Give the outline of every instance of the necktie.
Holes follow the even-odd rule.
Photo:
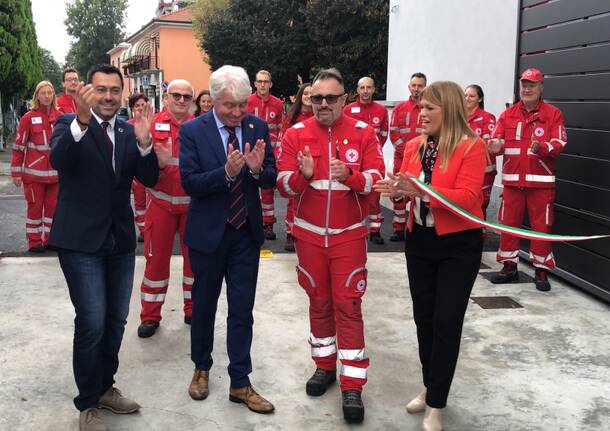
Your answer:
[[[427,143],[424,149],[424,154],[422,160],[422,167],[424,174],[424,181],[426,184],[430,184],[432,175],[432,171],[436,161],[438,153],[438,144],[434,140],[430,138]],[[428,203],[424,202],[423,199],[420,202],[420,217],[424,226],[426,226],[426,220],[429,210]]]
[[[230,186],[230,201],[228,221],[236,230],[242,227],[246,220],[247,212],[246,214],[245,197],[243,191],[243,176],[240,172]],[[239,151],[240,149],[238,140],[235,134],[234,128],[225,126],[225,128],[229,134],[227,145],[227,153],[229,152],[229,144]]]
[[[109,121],[105,121],[101,123],[104,133],[104,139],[107,153],[112,163],[114,146],[111,139],[108,134],[107,130],[110,125]]]

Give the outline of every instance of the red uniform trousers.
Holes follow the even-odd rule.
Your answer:
[[[381,211],[380,199],[381,197],[380,193],[375,192],[371,191],[368,197],[369,201],[369,214],[368,218],[369,228],[369,233],[376,233],[380,232],[381,226],[384,220]]]
[[[187,317],[192,315],[192,306],[191,291],[194,280],[188,256],[188,249],[184,244],[184,234],[187,217],[187,213],[172,213],[151,201],[147,210],[144,234],[144,254],[146,258],[146,266],[143,280],[141,286],[141,302],[142,306],[141,321],[149,320],[156,321],[161,321],[161,309],[165,299],[169,283],[170,267],[170,260],[176,232],[179,232],[183,259],[183,277],[184,313]]]
[[[49,237],[57,200],[58,187],[58,183],[24,182],[23,184],[24,194],[27,204],[26,235],[29,249],[40,245],[46,246]]]
[[[531,228],[536,231],[546,233],[550,232],[553,221],[553,204],[555,196],[555,188],[523,188],[504,186],[502,201],[499,213],[499,222],[511,226],[518,227],[522,224],[526,207]],[[534,266],[550,270],[555,269],[555,262],[550,242],[532,240],[530,246],[530,257]],[[497,258],[497,262],[511,261],[516,263],[518,261],[519,239],[513,236],[502,233],[500,237],[500,244]]]
[[[271,189],[260,189],[261,201],[262,213],[263,225],[271,225],[275,224],[276,220],[274,208],[274,203],[275,187]],[[273,148],[274,155],[277,161],[278,153],[278,148],[277,146]]]
[[[139,183],[135,178],[132,183],[132,190],[134,202],[135,222],[140,233],[143,233],[145,225],[145,217],[147,205],[146,187]]]
[[[286,231],[287,235],[292,233],[292,228],[294,221],[294,215],[295,199],[293,198],[288,198],[288,202],[287,204],[285,220],[286,227]]]
[[[295,244],[298,260],[297,273],[298,281],[309,297],[310,303],[309,311],[311,333],[309,341],[311,346],[312,356],[317,368],[333,372],[336,368],[337,353],[341,362],[340,383],[342,391],[352,390],[361,391],[367,380],[367,370],[370,360],[365,356],[364,331],[361,309],[361,298],[365,291],[367,283],[366,256],[366,237],[352,241],[348,241],[328,248],[313,245],[302,240],[296,240]]]
[[[395,231],[404,231],[406,224],[406,200],[404,199],[399,202],[393,202],[393,210],[394,214],[392,222],[394,232]],[[396,174],[399,172],[402,165],[403,157],[406,143],[404,142],[395,147],[394,156],[393,173]]]

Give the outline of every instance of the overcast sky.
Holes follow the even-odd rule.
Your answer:
[[[68,35],[64,24],[65,14],[65,6],[66,0],[31,0],[33,14],[39,46],[48,49],[59,63],[63,63],[66,55],[69,49],[70,39]],[[134,33],[151,20],[154,16],[158,0],[130,0],[128,8],[126,22],[126,30],[128,36]]]

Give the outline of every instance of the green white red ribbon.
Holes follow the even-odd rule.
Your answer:
[[[482,227],[486,227],[496,231],[512,235],[516,237],[533,240],[539,240],[551,242],[563,242],[580,241],[604,238],[610,237],[610,235],[575,236],[544,233],[526,229],[504,225],[483,220],[471,214],[445,197],[427,184],[415,177],[408,178],[413,182],[418,189],[436,200],[453,213]]]

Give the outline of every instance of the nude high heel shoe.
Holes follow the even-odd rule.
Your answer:
[[[410,414],[414,414],[419,413],[424,411],[426,407],[425,398],[426,400],[426,388],[414,398],[406,404],[406,411]]]
[[[425,407],[425,415],[423,420],[422,427],[423,431],[442,431],[442,409],[429,407],[427,404]]]

